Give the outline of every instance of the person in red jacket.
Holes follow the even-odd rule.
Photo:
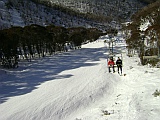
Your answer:
[[[115,64],[113,59],[109,59],[108,63],[109,73],[111,72],[110,68],[113,68],[113,74],[115,72],[114,67]]]

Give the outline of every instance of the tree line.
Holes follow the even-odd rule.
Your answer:
[[[143,65],[148,63],[155,64],[159,61],[156,59],[152,59],[148,60],[143,57],[146,56],[159,56],[160,50],[160,21],[159,23],[160,17],[160,2],[158,1],[156,2],[151,4],[145,7],[140,11],[132,16],[132,22],[128,24],[127,28],[128,34],[126,41],[127,45],[128,45],[128,49],[134,49],[138,51],[141,62]]]
[[[0,36],[1,40],[0,49],[0,60],[1,64],[3,67],[12,68],[18,67],[18,62],[20,57],[29,61],[38,56],[40,59],[40,57],[44,57],[47,55],[51,55],[56,53],[57,52],[64,52],[68,50],[69,49],[79,49],[83,43],[90,42],[97,40],[103,33],[99,30],[95,28],[88,28],[80,27],[66,28],[58,26],[51,25],[43,27],[43,26],[32,24],[33,25],[22,27],[14,27],[7,29],[0,30]]]

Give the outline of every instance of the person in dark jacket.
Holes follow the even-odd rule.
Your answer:
[[[118,74],[120,69],[121,75],[122,73],[122,60],[118,57],[117,61],[116,62],[116,63],[118,70]]]

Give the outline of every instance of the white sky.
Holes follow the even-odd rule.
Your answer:
[[[152,95],[156,89],[160,90],[160,70],[157,68],[150,68],[146,66],[138,66],[139,60],[137,56],[130,58],[126,56],[125,43],[117,43],[114,46],[114,53],[122,52],[123,68],[123,73],[127,76],[122,76],[118,75],[116,67],[116,73],[108,73],[108,69],[106,64],[106,60],[108,57],[108,45],[103,43],[103,37],[96,42],[87,44],[82,46],[82,49],[59,54],[42,59],[33,61],[30,63],[25,63],[25,66],[21,65],[18,69],[14,70],[13,69],[7,70],[0,69],[0,120],[160,120],[160,97],[155,97]],[[109,115],[104,115],[103,111],[108,111]],[[120,54],[115,57],[116,60]]]

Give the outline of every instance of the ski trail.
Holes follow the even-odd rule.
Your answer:
[[[134,120],[138,119],[138,115],[137,117],[139,106],[137,93],[134,92],[134,89],[138,87],[133,85],[137,82],[136,81],[140,80],[142,72],[139,72],[136,77],[132,77],[132,70],[134,70],[135,69],[130,70],[131,66],[130,65],[131,60],[126,57],[125,53],[122,53],[123,59],[123,63],[125,63],[123,69],[123,74],[126,74],[126,76],[119,76],[116,69],[116,73],[108,73],[108,67],[104,68],[105,70],[104,80],[110,80],[108,84],[110,85],[109,89],[104,96],[103,100],[98,104],[96,105],[94,110],[90,110],[90,114],[92,114],[92,116],[90,115],[86,115],[85,113],[78,117],[81,120],[86,120],[90,119],[92,120],[96,120],[96,118],[97,112],[100,116],[104,116],[99,118],[101,118],[102,119],[97,118],[97,119],[102,120],[107,120],[105,119],[114,120]],[[104,115],[103,111],[107,111],[110,115]],[[124,45],[121,46],[123,47],[118,49],[121,49],[123,51],[125,51]],[[134,79],[129,79],[132,78]],[[96,114],[95,116],[93,115]]]
[[[56,56],[58,60],[54,62],[54,56],[47,58],[40,62],[35,65],[29,67],[29,71],[23,72],[23,78],[29,83],[26,78],[29,78],[31,81],[33,76],[29,77],[27,75],[35,75],[36,80],[44,78],[51,79],[40,84],[35,87],[38,87],[29,93],[11,98],[6,102],[0,105],[1,106],[0,113],[8,113],[6,112],[10,111],[7,116],[2,114],[1,114],[0,119],[7,120],[32,120],[30,119],[39,120],[72,120],[76,114],[83,113],[84,110],[89,109],[89,106],[91,106],[98,102],[106,93],[111,94],[113,89],[112,89],[114,82],[113,83],[109,80],[115,78],[111,75],[107,75],[106,72],[107,67],[106,66],[106,57],[104,54],[106,50],[103,45],[103,42],[99,42],[95,43],[90,43],[89,47],[84,47],[83,49],[68,53]],[[18,77],[20,75],[17,73]],[[18,79],[22,80],[21,78]]]
[[[106,59],[102,61],[101,66],[101,71],[102,69],[101,75],[101,79],[99,81],[99,85],[97,85],[97,87],[101,88],[97,90],[97,94],[93,91],[93,92],[95,95],[93,98],[95,102],[93,103],[85,109],[84,108],[82,112],[81,112],[74,116],[78,116],[75,118],[76,117],[71,117],[68,119],[66,120],[90,120],[88,119],[92,120],[92,116],[93,118],[93,120],[95,119],[94,116],[94,110],[92,111],[91,109],[95,108],[96,113],[97,111],[97,106],[101,103],[103,102],[100,102],[106,100],[107,103],[108,101],[108,97],[114,93],[115,91],[114,87],[115,88],[119,81],[119,75],[116,75],[116,73],[110,74],[112,73],[108,73],[108,69],[106,65]],[[101,94],[99,98],[98,96],[99,96],[98,94]],[[87,114],[85,113],[91,113],[89,114],[85,115]],[[98,117],[97,119],[99,119]]]
[[[72,117],[70,117],[64,120],[73,120],[80,119],[79,117],[78,119],[78,116],[83,113],[83,114],[91,108],[96,105],[103,99],[106,94],[108,95],[113,93],[114,89],[113,88],[114,85],[118,82],[117,77],[113,76],[115,75],[109,74],[108,73],[108,69],[106,65],[106,59],[101,59],[100,62],[99,69],[95,69],[94,74],[95,74],[94,78],[93,76],[90,76],[90,79],[93,79],[86,85],[86,89],[81,93],[87,98],[87,97],[88,96],[83,93],[90,93],[89,95],[90,99],[89,100],[85,100],[87,101],[87,106],[83,106],[85,102],[85,101],[81,100],[79,101],[83,101],[82,106],[80,107],[83,107],[78,109],[82,112],[73,113],[75,114],[70,116]],[[77,116],[77,117],[77,118],[76,118],[72,116]],[[81,96],[79,92],[78,94]],[[100,73],[102,74],[99,74]],[[112,80],[114,81],[111,81]]]

